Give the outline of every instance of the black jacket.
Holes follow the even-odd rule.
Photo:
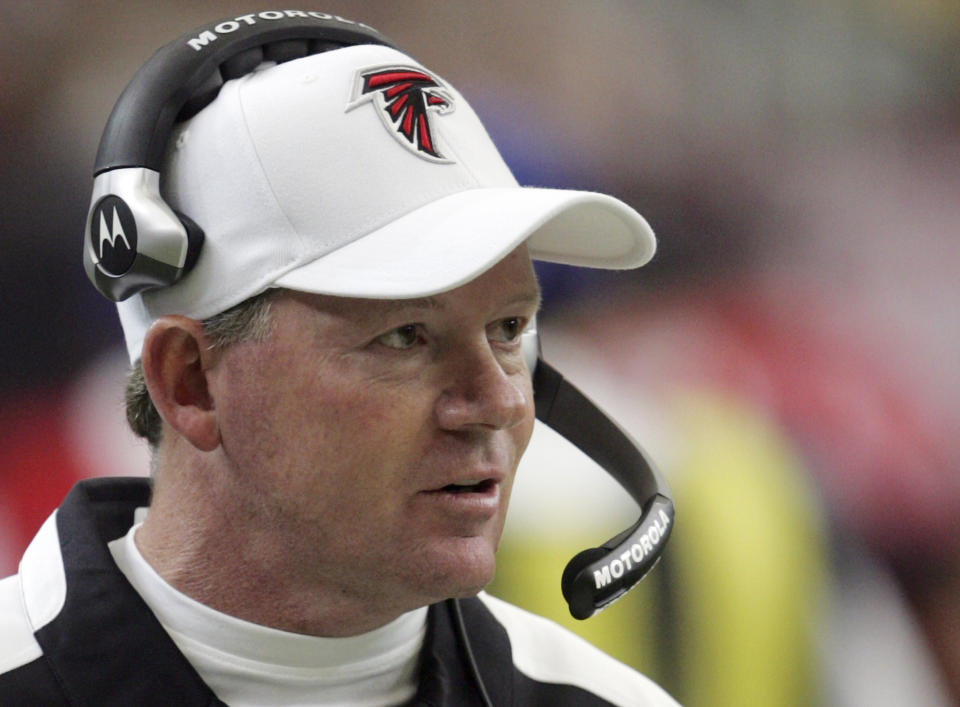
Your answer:
[[[94,479],[77,484],[25,553],[18,575],[0,581],[0,703],[3,707],[54,705],[175,705],[182,706],[223,704],[206,685],[114,563],[106,543],[125,534],[132,525],[134,510],[149,504],[150,486],[146,479]],[[592,675],[570,678],[584,687],[534,679],[535,670],[521,670],[508,635],[508,626],[491,612],[487,601],[477,598],[461,601],[464,622],[481,676],[494,705],[675,705],[658,687],[554,626],[541,638],[555,656],[557,640],[570,641],[570,666],[593,665]],[[449,601],[430,607],[418,689],[412,705],[481,705],[477,683],[469,668]],[[601,699],[586,686],[605,684],[598,692],[615,695],[616,703]],[[611,669],[607,675],[597,676],[596,665]],[[525,635],[535,635],[528,626],[524,622]]]

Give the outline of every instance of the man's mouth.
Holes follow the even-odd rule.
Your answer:
[[[500,510],[502,501],[501,482],[498,475],[482,478],[470,478],[436,487],[421,493],[420,497],[443,513],[450,514],[462,519],[469,518],[486,522]]]
[[[487,493],[492,489],[496,482],[492,479],[487,479],[474,483],[453,483],[443,487],[440,491],[454,494],[473,493]]]

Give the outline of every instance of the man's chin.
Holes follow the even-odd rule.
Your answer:
[[[422,576],[430,579],[429,586],[424,588],[429,592],[440,598],[458,597],[463,598],[474,596],[492,581],[495,571],[495,557],[493,545],[489,540],[481,537],[459,538],[445,541],[443,548],[435,548],[429,570]]]

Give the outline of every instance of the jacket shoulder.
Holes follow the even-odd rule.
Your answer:
[[[35,638],[23,604],[21,586],[18,574],[0,580],[0,674],[16,669],[42,656],[42,650]]]
[[[515,669],[537,682],[572,685],[592,693],[613,704],[625,707],[678,707],[678,703],[653,681],[604,653],[590,643],[555,623],[485,593],[480,593],[479,598],[506,631],[510,641]]]
[[[43,652],[35,637],[24,607],[19,575],[15,575],[0,580],[0,704],[13,706],[42,704],[47,705],[65,704],[57,687],[56,679],[43,658]]]

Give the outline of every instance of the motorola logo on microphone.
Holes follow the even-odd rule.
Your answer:
[[[662,508],[658,513],[658,517],[653,519],[648,528],[628,550],[624,552],[617,558],[612,559],[600,569],[593,572],[596,589],[599,589],[622,577],[626,571],[632,570],[634,563],[639,564],[649,555],[656,551],[658,545],[667,535],[667,529],[672,520]]]
[[[137,231],[135,219],[131,210],[124,200],[114,195],[107,195],[100,200],[94,208],[91,216],[90,233],[91,245],[97,256],[100,269],[106,274],[118,277],[129,271],[133,264],[137,253]]]

